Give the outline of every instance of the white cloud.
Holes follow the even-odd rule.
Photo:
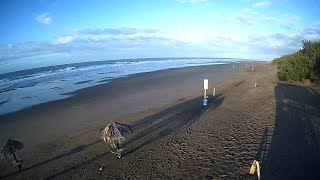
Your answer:
[[[151,46],[158,44],[158,45],[169,44],[173,44],[179,40],[176,38],[170,38],[172,37],[161,33],[154,29],[138,28],[131,28],[125,27],[127,28],[114,28],[92,29],[76,29],[72,30],[69,34],[66,34],[55,39],[54,44],[61,44],[59,45],[67,44],[70,46],[80,46],[88,48],[104,48],[108,47],[108,48],[112,47],[121,48],[132,48],[136,46],[142,46],[146,47]]]
[[[240,22],[244,24],[251,25],[253,25],[263,23],[278,22],[279,20],[280,19],[271,16],[267,16],[259,14],[251,13],[247,13],[239,12],[231,15],[231,20],[235,20]]]
[[[45,13],[41,14],[36,17],[36,21],[37,21],[42,24],[47,24],[45,25],[51,24],[52,19],[49,14],[50,13]]]
[[[306,28],[302,30],[291,33],[280,33],[272,34],[261,36],[251,39],[249,45],[253,48],[257,49],[257,51],[260,51],[266,53],[270,53],[274,54],[273,58],[274,57],[280,56],[286,54],[292,53],[297,51],[301,48],[302,40],[320,41],[320,30],[319,32],[320,26],[316,24],[309,28]]]
[[[12,49],[16,48],[16,45],[11,43],[10,43],[8,44],[7,45],[8,49]]]
[[[210,32],[209,34],[209,38],[214,38],[221,42],[222,41],[229,41],[236,44],[242,44],[247,43],[250,39],[249,40],[250,35],[248,33],[244,32],[242,32],[238,31],[237,33],[231,32]]]
[[[257,8],[268,7],[269,7],[273,4],[269,1],[262,1],[260,2],[255,3],[254,2],[253,7]]]
[[[7,53],[6,58],[14,58],[30,56],[41,54],[60,53],[74,53],[86,51],[90,54],[100,53],[104,56],[120,57],[125,55],[126,58],[155,56],[208,56],[213,55],[223,57],[270,59],[299,50],[302,40],[320,40],[320,24],[316,24],[307,28],[289,33],[277,33],[273,34],[260,32],[251,33],[246,30],[239,29],[235,32],[234,30],[202,29],[193,29],[183,26],[184,32],[180,31],[179,25],[176,30],[171,29],[168,31],[156,29],[146,31],[145,29],[133,28],[121,28],[115,29],[104,28],[103,30],[89,29],[84,30],[80,29],[72,31],[68,34],[59,37],[52,43],[41,43],[33,42],[18,44],[6,44],[7,52],[14,52],[14,57],[10,57]]]
[[[293,15],[286,15],[282,20],[282,26],[286,29],[293,29],[291,28],[295,26],[294,25],[301,19],[299,16]]]
[[[286,29],[292,29],[295,25],[301,18],[298,16],[289,14],[285,14],[279,15],[275,17],[271,15],[263,14],[259,13],[258,11],[245,9],[241,11],[231,14],[230,19],[234,21],[237,21],[243,24],[250,25],[256,25],[260,26],[262,25],[279,24],[277,25],[283,27]]]
[[[56,40],[56,42],[66,44],[64,43],[69,43],[75,41],[93,41],[97,42],[100,41],[121,40],[127,40],[138,39],[140,38],[145,40],[149,38],[161,38],[161,36],[158,31],[154,29],[140,28],[122,27],[124,28],[111,28],[89,29],[75,29],[70,32],[70,33],[60,37]]]
[[[156,30],[147,28],[137,28],[127,27],[124,27],[120,28],[107,28],[89,29],[75,29],[71,32],[75,34],[100,35],[107,35],[105,34],[112,35],[131,35],[141,33],[145,34],[149,34],[156,33]]]
[[[71,35],[67,36],[64,36],[58,37],[57,41],[56,39],[56,44],[67,44],[72,42],[77,38],[74,36],[69,36]]]
[[[179,25],[176,31],[163,31],[154,29],[149,31],[143,29],[131,28],[110,29],[106,28],[101,30],[93,29],[78,29],[73,31],[69,34],[60,37],[55,41],[57,46],[63,46],[67,44],[69,48],[78,48],[112,52],[114,54],[120,54],[126,52],[135,53],[135,50],[140,52],[167,51],[177,51],[189,54],[193,52],[200,55],[205,56],[209,53],[218,54],[223,57],[228,56],[243,58],[250,58],[246,56],[264,59],[271,59],[286,54],[295,52],[300,48],[302,40],[320,40],[320,25],[316,25],[297,31],[290,33],[280,33],[270,34],[261,32],[252,34],[246,30],[230,31],[203,29],[204,30],[188,29],[183,26],[184,32],[179,31]],[[260,17],[259,21],[278,21],[270,17]],[[230,55],[230,49],[234,50]]]
[[[203,34],[199,32],[195,32],[192,31],[188,32],[180,32],[179,34],[175,34],[171,36],[174,39],[176,39],[183,42],[195,43],[199,43],[203,41]]]
[[[208,0],[176,0],[177,2],[185,4],[204,4],[208,3]]]

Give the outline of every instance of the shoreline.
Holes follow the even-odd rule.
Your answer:
[[[136,73],[127,75],[122,77],[112,78],[114,79],[103,80],[99,81],[102,83],[95,85],[78,89],[77,90],[66,93],[60,94],[58,95],[66,95],[67,97],[59,99],[55,99],[47,102],[41,103],[35,105],[31,105],[22,109],[5,113],[1,114],[0,113],[0,118],[4,116],[13,115],[11,114],[19,113],[23,111],[27,111],[29,109],[35,108],[39,106],[42,106],[48,104],[67,100],[76,96],[80,96],[91,89],[97,88],[100,86],[104,86],[109,83],[116,81],[127,80],[125,79],[131,78],[145,76],[151,73],[165,73],[173,71],[176,71],[187,68],[200,68],[202,67],[228,65],[232,64],[233,63],[229,63],[225,64],[215,64],[205,65],[195,66],[181,67],[165,69],[147,72]],[[241,62],[236,64],[250,63],[245,61],[241,61]],[[256,63],[262,63],[265,61],[259,61]],[[6,101],[0,103],[1,106],[1,103],[6,103]]]
[[[232,69],[232,65],[227,64],[221,65],[195,66],[194,67],[176,68],[135,74],[115,79],[110,82],[83,89],[70,93],[70,97],[41,104],[27,108],[21,111],[0,115],[0,120],[1,142],[11,137],[20,139],[30,145],[35,145],[41,142],[45,142],[81,129],[104,122],[108,122],[118,116],[143,111],[152,108],[162,107],[174,103],[180,99],[188,99],[202,94],[203,82],[202,78],[211,78],[211,83],[216,83],[219,81],[232,78],[240,70]],[[152,96],[154,100],[148,99]],[[37,133],[32,131],[37,129]],[[242,68],[245,67],[242,62]]]

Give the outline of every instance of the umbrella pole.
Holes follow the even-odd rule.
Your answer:
[[[21,163],[19,162],[14,152],[13,154],[12,154],[16,162],[20,164],[18,164],[19,171],[23,170],[22,169]]]
[[[13,154],[12,154],[16,162],[18,162],[17,158],[14,152]]]

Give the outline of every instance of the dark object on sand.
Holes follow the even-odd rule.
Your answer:
[[[127,132],[133,132],[131,127],[128,125],[115,122],[110,123],[107,127],[103,129],[102,133],[102,137],[103,141],[104,141],[111,146],[111,152],[115,154],[120,158],[122,157],[122,152],[124,151],[120,146],[125,140],[124,133]]]
[[[99,171],[101,174],[104,169],[104,166],[101,166],[99,169]]]
[[[9,138],[1,151],[1,159],[3,159],[8,156],[11,155],[13,156],[15,160],[12,165],[14,166],[18,166],[20,171],[21,171],[21,168],[22,160],[18,160],[16,156],[16,152],[21,150],[25,147],[24,146],[21,142],[14,140],[10,139]]]

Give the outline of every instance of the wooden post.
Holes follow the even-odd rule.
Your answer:
[[[258,161],[254,160],[250,168],[249,174],[254,175],[256,173],[257,173],[258,179],[259,180],[261,180],[261,178],[260,165]]]
[[[233,64],[233,70],[234,68],[234,62]]]
[[[214,87],[213,91],[213,95],[214,97],[216,93],[216,89]]]

